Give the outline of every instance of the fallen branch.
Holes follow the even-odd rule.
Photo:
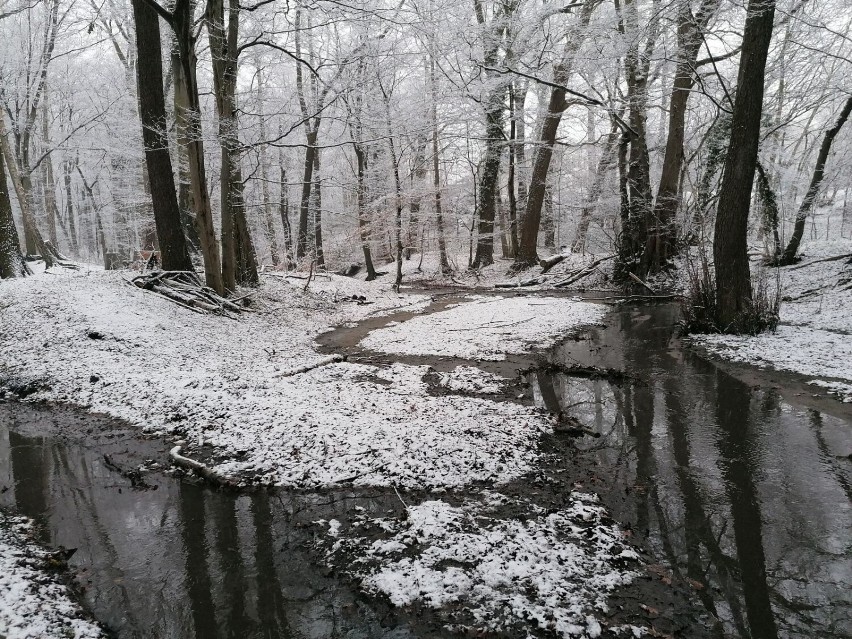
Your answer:
[[[553,256],[540,260],[539,264],[542,269],[541,274],[547,273],[549,270],[569,257],[569,255],[565,254],[560,254]]]
[[[214,313],[226,315],[228,311],[237,314],[249,309],[234,303],[245,298],[245,295],[236,299],[228,299],[219,295],[212,289],[203,285],[195,272],[183,271],[157,271],[135,277],[129,282],[139,288],[153,292],[181,306],[200,313]]]
[[[182,446],[178,445],[169,451],[169,457],[173,464],[177,466],[194,472],[207,480],[219,485],[230,487],[236,487],[239,485],[232,480],[220,474],[202,463],[181,455]]]
[[[846,258],[852,258],[852,253],[849,253],[830,257],[813,260],[808,262],[799,264],[790,268],[790,270],[796,270],[804,268],[819,263],[842,260]]]
[[[314,369],[331,364],[345,361],[347,357],[337,354],[322,359],[315,362],[292,368],[281,371],[273,375],[273,377],[288,377],[308,372]]]
[[[628,274],[631,279],[649,291],[652,295],[656,295],[657,291],[633,273],[629,272]]]
[[[591,263],[585,267],[577,271],[570,273],[566,279],[556,282],[553,286],[558,288],[565,287],[575,283],[591,274],[600,264],[615,257],[615,255],[611,255],[599,259]]]

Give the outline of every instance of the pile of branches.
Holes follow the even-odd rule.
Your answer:
[[[240,299],[228,299],[219,295],[212,289],[204,285],[196,273],[187,271],[155,271],[134,277],[130,283],[140,288],[154,292],[184,307],[199,313],[213,313],[226,315],[230,312],[237,314],[248,309],[236,303]]]

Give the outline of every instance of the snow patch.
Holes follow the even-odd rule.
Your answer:
[[[567,334],[585,326],[599,324],[605,313],[605,306],[575,299],[552,297],[514,297],[500,298],[476,296],[466,303],[434,314],[417,316],[396,325],[374,331],[361,342],[362,347],[379,352],[409,355],[453,357],[474,360],[503,360],[507,354],[522,354],[532,346],[546,349]]]
[[[385,595],[395,606],[421,605],[435,609],[448,623],[473,624],[477,630],[500,632],[535,627],[561,637],[600,636],[601,627],[595,613],[607,612],[607,595],[619,586],[628,584],[637,576],[638,554],[624,544],[621,531],[609,519],[595,496],[572,491],[568,508],[547,512],[529,503],[529,519],[497,518],[486,503],[469,501],[458,507],[438,499],[407,507],[406,519],[356,519],[349,536],[329,552],[332,562],[337,558],[368,593]],[[389,532],[391,537],[370,542],[362,535],[371,529]],[[492,507],[503,500],[491,493],[485,499]],[[352,552],[357,558],[351,563],[336,553]]]
[[[56,576],[44,569],[49,554],[30,541],[31,522],[24,517],[13,517],[0,512],[0,635],[6,639],[92,639],[106,636],[98,626],[84,618],[82,610],[70,597],[67,588],[56,580]]]

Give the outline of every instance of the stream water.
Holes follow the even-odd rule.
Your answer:
[[[572,455],[555,446],[550,470],[598,492],[610,509],[655,555],[654,579],[686,583],[697,605],[712,614],[711,637],[852,637],[852,410],[835,401],[810,397],[801,383],[766,384],[773,376],[755,376],[747,369],[728,371],[684,349],[672,337],[676,309],[671,306],[618,307],[608,316],[607,327],[591,331],[587,340],[567,340],[547,356],[552,363],[616,368],[627,372],[626,379],[584,379],[544,367],[528,375],[527,399],[552,412],[573,416],[601,435],[572,440]],[[344,518],[356,505],[378,516],[400,507],[395,493],[359,490],[324,492],[259,491],[243,494],[214,491],[155,471],[136,482],[118,471],[148,459],[165,463],[165,447],[109,420],[56,407],[0,402],[0,505],[37,519],[47,544],[77,549],[69,564],[93,614],[120,637],[440,637],[435,627],[398,619],[393,610],[363,596],[317,561],[312,520]]]

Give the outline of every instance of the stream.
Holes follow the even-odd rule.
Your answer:
[[[649,589],[679,588],[697,613],[680,625],[684,637],[852,637],[852,407],[828,398],[793,377],[710,362],[673,339],[677,307],[663,304],[614,307],[602,326],[535,356],[481,365],[515,380],[502,401],[522,401],[579,421],[598,436],[547,438],[542,444],[549,454],[536,484],[539,492],[569,491],[573,485],[595,492],[655,562],[639,590],[622,598],[651,596]],[[46,544],[77,549],[68,563],[88,609],[118,637],[437,637],[442,630],[427,620],[413,619],[358,592],[357,587],[321,564],[316,548],[317,520],[344,519],[356,506],[378,517],[400,509],[395,492],[360,488],[329,491],[258,490],[243,494],[216,490],[166,474],[166,444],[110,419],[56,406],[9,402],[0,404],[0,506],[36,519]],[[322,338],[323,349],[342,349],[355,361],[406,361],[357,350],[361,336],[391,320],[387,316],[333,332]],[[563,372],[577,365],[620,370],[626,374],[593,379]],[[530,484],[524,478],[505,488],[508,494],[530,492]],[[519,379],[515,370],[537,361],[541,366]],[[444,371],[461,362],[441,360],[430,364]],[[122,471],[142,464],[148,469],[141,477]],[[443,300],[427,310],[434,313],[449,303]]]

